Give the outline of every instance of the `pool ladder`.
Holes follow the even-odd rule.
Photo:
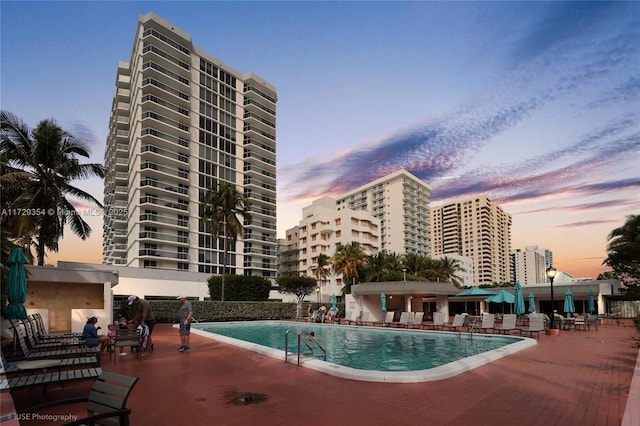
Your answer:
[[[287,365],[289,363],[288,358],[288,337],[290,333],[297,335],[297,369],[299,369],[301,365],[300,357],[301,353],[301,335],[307,332],[303,330],[297,331],[289,329],[285,333],[285,356],[283,365]],[[319,349],[323,352],[324,359],[326,362],[326,352],[324,348],[320,344],[316,339],[315,342]],[[304,344],[311,350],[311,354],[313,357],[313,349],[305,339]]]

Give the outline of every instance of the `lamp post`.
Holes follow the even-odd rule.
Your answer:
[[[404,268],[402,269],[403,273],[403,281],[406,281],[406,270],[408,269]]]
[[[553,282],[557,272],[556,267],[555,269],[552,265],[546,269],[546,274],[550,281],[551,306],[550,325],[550,329],[555,329],[555,320],[554,303]]]
[[[318,305],[320,302],[320,288],[318,285],[316,288],[317,300]]]

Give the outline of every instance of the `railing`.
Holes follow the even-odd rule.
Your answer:
[[[299,369],[301,365],[300,359],[301,351],[301,337],[302,333],[308,334],[308,331],[301,330],[296,332],[295,330],[288,329],[285,333],[285,356],[283,365],[289,364],[288,357],[288,336],[291,332],[297,336],[297,369]],[[324,359],[326,362],[326,351],[315,338],[310,341],[315,343],[319,349],[323,352]],[[305,339],[304,344],[309,348],[311,352],[311,356],[313,356],[313,349]]]

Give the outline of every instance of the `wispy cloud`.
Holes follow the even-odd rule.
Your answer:
[[[553,228],[560,229],[587,227],[595,225],[610,224],[614,224],[619,222],[619,220],[611,219],[603,219],[601,220],[592,220],[580,221],[569,223],[562,224],[553,226]]]

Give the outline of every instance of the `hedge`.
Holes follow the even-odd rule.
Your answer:
[[[296,313],[296,304],[283,302],[231,302],[209,301],[192,301],[194,312],[194,318],[199,322],[243,321],[254,320],[264,320],[275,319],[280,320],[295,319]],[[178,323],[178,312],[181,302],[177,300],[150,300],[151,307],[157,322],[162,323]],[[136,306],[124,303],[116,313],[118,317],[123,315],[128,319],[134,318],[136,311]],[[344,304],[338,304],[338,317],[344,318]],[[301,309],[301,316],[306,317],[308,304],[304,303]],[[312,303],[314,311],[321,305]]]

